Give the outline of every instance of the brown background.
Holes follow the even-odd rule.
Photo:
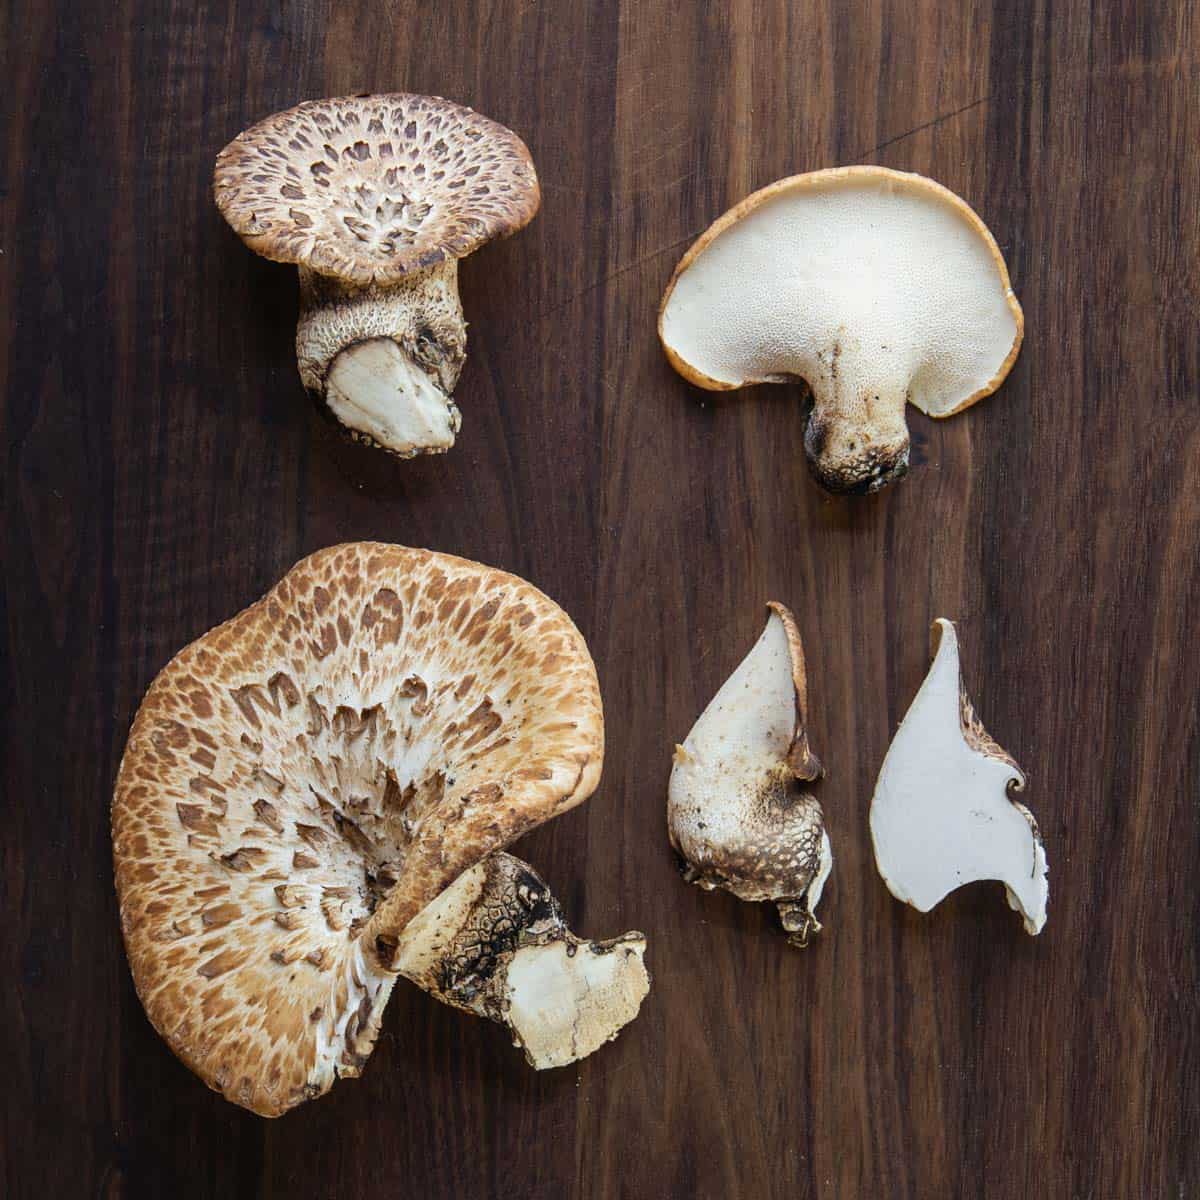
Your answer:
[[[1198,254],[1200,235],[1200,17],[1191,3],[685,3],[96,2],[9,0],[3,48],[4,189],[0,273],[5,521],[2,1022],[5,1192],[11,1196],[698,1197],[1177,1197],[1200,1191],[1198,580],[1200,573]],[[170,1055],[144,1018],[124,964],[112,887],[106,805],[138,698],[172,652],[259,595],[303,553],[358,537],[439,548],[520,572],[565,605],[590,641],[606,700],[609,753],[595,799],[521,843],[585,934],[646,930],[655,985],[637,1023],[580,1067],[535,1075],[499,1030],[399,987],[364,1078],[269,1124],[211,1094]],[[1001,393],[944,425],[912,413],[914,471],[877,498],[828,500],[806,478],[800,388],[773,387],[717,398],[690,389],[668,369],[654,339],[654,308],[678,255],[711,220],[750,190],[791,172],[863,161],[925,172],[966,197],[996,233],[1027,316],[1026,346]],[[545,204],[533,226],[465,263],[462,288],[471,330],[459,444],[447,457],[401,465],[338,442],[309,410],[293,366],[296,272],[256,258],[225,228],[208,196],[213,155],[247,123],[305,97],[389,88],[436,92],[468,103],[520,131],[540,168]],[[758,633],[770,597],[794,606],[810,657],[813,745],[829,768],[822,794],[837,859],[818,945],[789,950],[771,912],[680,883],[663,832],[670,750]],[[986,726],[1025,766],[1051,861],[1051,920],[1030,940],[995,885],[973,886],[924,919],[891,900],[874,870],[865,817],[885,747],[927,667],[927,626],[939,614],[959,620],[967,676]]]

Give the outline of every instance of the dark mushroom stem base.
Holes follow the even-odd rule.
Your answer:
[[[651,983],[644,962],[646,937],[636,930],[605,941],[581,939],[570,931],[547,884],[528,864],[506,853],[496,853],[464,874],[404,928],[391,968],[448,1005],[483,1016],[504,1025],[536,1069],[564,1066],[585,1057],[613,1038],[635,1017]]]
[[[405,458],[424,453],[441,453],[453,446],[462,418],[451,396],[465,360],[466,328],[457,287],[457,259],[406,274],[397,284],[357,286],[300,267],[300,315],[297,333],[297,361],[305,389],[352,437]]]
[[[833,494],[871,494],[908,473],[910,439],[906,421],[907,387],[888,383],[872,387],[846,387],[838,374],[836,353],[831,356],[832,369],[826,368],[822,376],[811,381],[813,404],[804,435],[805,454],[811,474],[821,487]]]

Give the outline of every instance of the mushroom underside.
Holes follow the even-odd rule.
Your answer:
[[[930,180],[876,166],[815,172],[769,185],[720,218],[681,260],[662,303],[658,333],[673,366],[695,384],[716,390],[802,378],[811,389],[812,403],[805,430],[805,455],[814,478],[829,492],[873,492],[907,473],[910,441],[904,411],[909,402],[933,416],[948,416],[994,390],[1006,375],[1020,343],[1022,317],[999,252],[988,230],[962,200]]]

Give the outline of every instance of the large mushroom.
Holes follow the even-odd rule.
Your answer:
[[[301,307],[296,346],[300,374],[306,390],[355,438],[405,457],[448,450],[460,426],[460,412],[451,397],[465,359],[466,331],[458,290],[458,261],[491,239],[511,234],[529,222],[539,208],[540,190],[529,151],[515,133],[469,109],[437,97],[396,93],[310,101],[264,119],[238,136],[218,154],[213,195],[222,214],[247,245],[266,258],[299,266]]]
[[[659,336],[672,366],[690,382],[713,391],[803,378],[812,392],[812,409],[805,432],[806,459],[816,480],[831,492],[873,492],[907,472],[909,453],[906,402],[939,419],[957,413],[998,388],[1017,357],[1024,321],[996,241],[976,213],[958,196],[927,178],[870,165],[818,171],[781,180],[755,193],[718,219],[682,257],[666,290],[659,313]]]
[[[668,791],[668,827],[671,844],[682,859],[684,879],[708,890],[721,888],[746,901],[774,901],[791,944],[802,947],[822,928],[814,913],[833,865],[821,804],[808,788],[825,773],[809,747],[807,732],[807,680],[803,648],[793,615],[784,605],[772,602],[765,629],[752,649],[718,691],[676,751]]]
[[[181,651],[153,682],[134,721],[116,784],[112,813],[115,872],[124,936],[135,985],[152,1022],[181,1060],[228,1099],[272,1117],[358,1073],[371,1052],[396,975],[406,975],[446,1002],[504,1021],[535,1066],[556,1066],[586,1056],[633,1018],[648,987],[640,933],[595,943],[573,938],[543,880],[521,861],[494,853],[539,824],[588,798],[599,780],[604,724],[596,675],[584,641],[566,614],[533,586],[511,575],[447,555],[373,543],[337,546],[304,559],[257,603]]]

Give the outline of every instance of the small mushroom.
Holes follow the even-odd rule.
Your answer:
[[[1011,796],[1025,788],[1025,776],[1013,759],[991,739],[980,722],[962,684],[956,630],[950,621],[939,617],[933,626],[934,658],[928,674],[892,741],[879,775],[870,810],[870,825],[878,869],[892,895],[922,912],[928,912],[953,890],[977,880],[1003,881],[1010,906],[1021,913],[1027,933],[1036,935],[1044,927],[1048,896],[1047,861],[1038,826],[1030,810]]]
[[[267,259],[298,264],[300,280],[300,316],[296,341],[300,375],[309,394],[355,438],[404,457],[443,452],[453,445],[462,418],[451,396],[465,359],[466,328],[458,292],[458,261],[491,239],[512,234],[530,221],[540,205],[539,185],[527,147],[513,132],[475,112],[441,98],[397,93],[310,101],[274,115],[243,132],[218,154],[214,176],[214,200],[227,221],[249,246]]]
[[[594,667],[580,633],[560,608],[523,579],[451,556],[372,542],[333,547],[304,559],[257,603],[180,652],[153,682],[134,720],[116,784],[112,813],[115,872],[123,932],[135,986],[153,1024],[185,1064],[232,1101],[271,1117],[327,1090],[337,1077],[358,1075],[370,1054],[397,974],[408,974],[443,1000],[507,1021],[537,1066],[557,1065],[588,1054],[633,1018],[647,985],[639,933],[607,943],[579,943],[567,930],[543,882],[525,865],[494,853],[534,827],[585,800],[597,786],[603,754],[603,717]]]
[[[904,405],[910,402],[932,417],[948,417],[994,391],[1009,372],[1021,343],[1024,320],[999,249],[986,226],[963,200],[928,178],[874,166],[821,170],[779,181],[751,195],[717,220],[682,257],[659,308],[659,336],[671,364],[690,382],[713,391],[802,378],[812,391],[812,407],[804,438],[807,461],[816,481],[831,492],[873,492],[906,473],[910,452]]]
[[[802,948],[821,927],[814,914],[833,863],[821,805],[806,787],[825,773],[809,747],[806,726],[807,690],[803,648],[793,615],[782,604],[770,603],[767,625],[754,647],[720,689],[676,751],[668,792],[668,824],[671,843],[684,862],[683,878],[706,889],[722,888],[747,901],[775,901],[791,943]]]

